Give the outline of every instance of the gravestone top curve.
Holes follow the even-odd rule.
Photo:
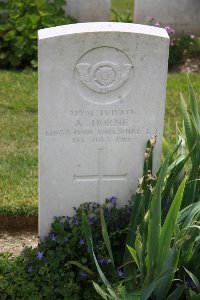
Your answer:
[[[91,22],[89,23],[81,23],[59,26],[53,27],[39,30],[38,32],[39,40],[65,35],[85,33],[96,32],[118,32],[131,33],[133,32],[137,34],[151,35],[165,38],[169,38],[169,37],[165,29],[146,25],[134,24],[129,23],[111,22]]]

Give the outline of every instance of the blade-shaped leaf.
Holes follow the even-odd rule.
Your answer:
[[[188,75],[188,83],[189,89],[190,101],[192,112],[194,116],[196,123],[200,131],[200,116],[198,111],[198,107],[197,98],[194,91],[191,81]]]
[[[93,262],[96,267],[100,277],[104,284],[108,287],[110,287],[110,285],[104,274],[101,269],[96,258],[93,248],[92,232],[91,227],[88,221],[86,214],[83,211],[82,216],[82,221],[83,233],[84,233],[87,244],[89,251],[90,254]]]
[[[88,268],[84,266],[80,263],[77,261],[69,261],[68,260],[67,265],[74,265],[81,269],[85,272],[89,274],[90,275],[95,276],[95,273],[91,270]]]
[[[168,153],[170,152],[170,146],[166,139],[163,137],[162,144],[162,149],[163,157],[166,158]]]
[[[165,274],[165,276],[162,276],[154,292],[158,299],[162,294],[162,299],[165,299],[170,289],[172,281],[173,281],[175,273],[177,269],[177,265],[179,260],[180,253],[180,249],[182,244],[181,242],[183,241],[180,241],[181,244],[180,245],[175,243],[174,247],[171,249],[170,250],[167,257],[161,273]]]
[[[141,194],[136,194],[135,199],[134,197],[132,208],[130,220],[129,228],[128,230],[126,244],[131,245],[133,245],[135,242],[137,225],[139,225],[142,221],[143,220],[142,215],[142,209],[143,195]],[[126,263],[129,259],[130,258],[130,254],[126,247],[124,257],[124,263]]]
[[[104,241],[108,251],[111,262],[113,266],[114,267],[115,267],[114,260],[111,247],[110,241],[108,233],[106,224],[103,212],[103,209],[101,209],[100,212],[101,219],[102,233]]]
[[[183,293],[183,292],[185,288],[185,286],[183,285],[181,285],[177,287],[167,298],[167,300],[176,300],[180,298]]]
[[[137,258],[137,254],[135,250],[131,247],[127,245],[127,247],[129,251],[131,254],[131,255],[133,258],[138,268],[140,268],[139,263]]]
[[[188,270],[185,268],[184,268],[187,273],[190,277],[194,283],[199,293],[200,293],[200,283],[196,276]]]
[[[123,285],[120,289],[120,294],[122,298],[122,300],[140,300],[141,298],[141,292],[139,291],[130,292],[130,290],[128,293],[126,287],[124,286]]]
[[[187,178],[185,176],[185,178],[182,182],[177,192],[166,217],[165,221],[161,230],[161,233],[159,241],[158,262],[158,272],[160,272],[165,261],[167,256],[168,256],[173,235],[175,228],[176,223],[182,200],[186,182]]]
[[[111,299],[112,299],[109,294],[106,293],[97,283],[93,282],[93,285],[98,294],[104,299],[106,300]]]
[[[155,278],[143,291],[142,289],[141,300],[148,300],[151,295],[155,289],[160,279],[161,278]]]
[[[161,226],[161,194],[163,186],[165,176],[167,171],[169,160],[169,155],[168,155],[160,170],[158,178],[153,197],[152,198],[150,210],[150,216],[148,230],[148,246],[147,244],[148,255],[147,268],[149,272],[149,274],[154,272],[157,264],[158,254],[158,249],[159,241]]]
[[[109,286],[110,288],[110,284],[104,274],[99,265],[93,250],[92,249],[93,258],[95,262],[97,270],[101,279],[108,289]]]
[[[93,252],[93,246],[92,231],[86,215],[84,211],[82,214],[82,227],[83,231],[86,241],[91,258],[94,266],[96,266],[94,259]]]
[[[190,152],[191,152],[193,147],[194,147],[195,142],[195,138],[194,133],[192,129],[192,126],[189,113],[188,114],[187,106],[182,94],[180,94],[181,98],[181,105],[184,121],[185,132],[187,140],[189,151]],[[194,164],[195,160],[195,159],[192,154],[192,156],[191,158]]]
[[[198,202],[193,204],[192,204],[187,207],[181,211],[180,212],[178,217],[178,221],[179,223],[183,222],[182,227],[186,227],[190,226],[196,217],[200,212],[200,202]]]
[[[119,298],[115,292],[109,287],[107,287],[107,289],[111,296],[113,300],[121,300],[121,298]]]

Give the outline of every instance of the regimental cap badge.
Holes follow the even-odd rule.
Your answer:
[[[133,67],[131,64],[126,64],[120,65],[113,62],[107,61],[102,61],[92,66],[91,64],[87,63],[80,63],[76,65],[76,69],[78,70],[79,76],[79,80],[91,90],[97,92],[104,94],[106,94],[111,91],[113,91],[117,89],[125,83],[128,79],[129,78],[130,72]]]

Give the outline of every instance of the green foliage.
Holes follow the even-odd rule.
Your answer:
[[[24,1],[20,0],[9,0],[0,2],[0,15],[3,16],[0,21],[0,67],[23,67],[28,66],[37,67],[37,30],[44,28],[56,26],[70,23],[73,20],[68,17],[65,17],[64,11],[62,8],[66,1],[62,0],[28,0]]]
[[[169,68],[171,68],[176,65],[182,62],[185,57],[189,58],[192,57],[198,57],[200,54],[200,38],[187,34],[183,34],[179,36],[175,36],[171,37],[170,49],[169,54]]]
[[[112,10],[113,18],[115,22],[119,22],[132,23],[132,11],[128,11],[126,15],[123,15],[117,11],[113,9]]]
[[[96,300],[100,298],[94,291],[91,280],[99,281],[96,274],[96,269],[87,250],[86,240],[84,238],[81,224],[82,212],[85,212],[86,217],[85,222],[91,225],[91,232],[95,246],[94,250],[97,255],[96,259],[105,273],[111,281],[115,281],[118,277],[117,273],[118,269],[113,266],[104,243],[102,234],[100,208],[98,204],[94,203],[87,203],[75,210],[75,214],[72,218],[66,217],[56,218],[51,227],[51,231],[46,239],[39,244],[38,248],[34,249],[28,248],[17,258],[11,259],[10,255],[5,254],[0,256],[0,299],[65,299],[69,300],[88,299]],[[116,207],[116,198],[112,197],[105,203],[103,207],[107,229],[109,233],[113,252],[116,258],[116,263],[118,267],[122,263],[117,254],[122,258],[122,254],[125,246],[125,239],[130,213],[129,205],[120,209]]]
[[[165,192],[165,198],[170,202],[170,194],[174,190],[175,192],[179,184],[180,180],[184,173],[187,175],[188,179],[186,187],[183,198],[182,207],[183,208],[187,206],[200,200],[200,168],[199,170],[200,162],[200,155],[199,151],[200,147],[200,117],[198,109],[198,101],[197,96],[192,85],[189,76],[188,78],[189,103],[186,102],[182,93],[181,94],[181,104],[183,119],[183,127],[182,131],[177,125],[176,132],[176,144],[180,143],[180,146],[176,156],[174,159],[176,163],[179,162],[176,168],[180,168],[179,169],[178,173],[172,175],[170,189],[172,189]],[[169,143],[164,139],[164,144],[165,154],[170,148],[170,141]]]
[[[127,248],[130,253],[130,257],[125,251],[124,262],[124,278],[121,284],[113,283],[103,272],[97,261],[95,254],[92,233],[89,223],[83,214],[83,221],[84,233],[90,249],[91,257],[95,262],[97,270],[104,286],[94,283],[94,287],[101,297],[105,299],[116,299],[120,300],[135,299],[140,299],[144,300],[151,299],[180,299],[184,291],[187,295],[191,293],[197,296],[199,285],[198,281],[200,269],[198,264],[197,268],[192,269],[193,273],[187,269],[182,268],[186,263],[186,256],[193,257],[188,265],[191,267],[191,262],[195,258],[196,263],[199,252],[199,234],[200,226],[196,225],[200,220],[200,207],[198,202],[196,207],[189,207],[180,212],[181,204],[186,186],[187,176],[181,183],[171,202],[169,209],[162,214],[161,203],[164,202],[163,192],[170,183],[170,173],[179,173],[176,169],[176,165],[172,168],[169,164],[177,148],[173,153],[169,154],[157,174],[157,176],[151,174],[151,169],[147,172],[148,167],[152,165],[152,152],[154,145],[154,139],[147,143],[146,159],[143,178],[139,180],[139,186],[137,192],[140,197],[139,206],[135,206],[137,199],[137,195],[133,201],[132,212],[127,243]],[[180,286],[176,287],[173,283],[175,279],[180,282]],[[192,287],[192,292],[187,291]],[[142,209],[138,208],[142,205]],[[129,268],[125,267],[129,264]]]
[[[187,192],[185,194],[184,203],[184,207],[200,199],[200,155],[200,116],[198,111],[198,107],[197,98],[189,78],[188,79],[189,90],[190,108],[191,112],[188,111],[187,105],[182,95],[181,96],[181,101],[184,123],[184,129],[188,150],[191,154],[191,162],[192,166],[189,175],[189,180]]]
[[[173,151],[169,152],[170,147],[165,140],[165,160],[157,174],[153,174],[152,169],[153,150],[155,143],[155,138],[148,141],[146,150],[143,177],[139,179],[138,188],[132,204],[132,210],[127,237],[127,248],[125,251],[123,267],[125,276],[123,280],[120,284],[112,283],[102,271],[95,257],[92,235],[89,227],[89,223],[87,222],[88,231],[84,231],[85,235],[90,231],[89,239],[92,256],[95,261],[97,270],[104,285],[94,284],[95,289],[102,298],[107,299],[117,299],[121,300],[130,299],[140,299],[144,300],[151,299],[181,299],[184,293],[187,299],[198,299],[200,296],[200,286],[199,282],[200,274],[200,265],[198,258],[200,254],[200,211],[199,170],[200,161],[199,158],[199,130],[200,118],[198,110],[197,99],[190,80],[188,79],[190,98],[190,106],[191,112],[189,113],[185,102],[182,96],[182,106],[184,121],[184,128],[188,149],[188,154],[186,155],[180,150],[183,139],[179,139],[180,142]],[[190,160],[190,165],[186,169],[188,176],[182,180],[184,173],[183,171]],[[101,224],[105,227],[105,223]],[[177,280],[178,284],[174,284]]]
[[[167,139],[167,141],[171,143],[175,143],[176,140],[177,130],[176,131],[177,124],[181,129],[183,120],[182,114],[182,111],[180,103],[180,90],[183,95],[183,96],[187,101],[188,95],[188,84],[186,76],[186,74],[182,73],[169,73],[168,76],[167,90],[165,117],[165,130],[164,135]],[[190,73],[190,78],[193,84],[193,87],[196,93],[198,105],[200,104],[200,74],[196,73]],[[169,128],[169,124],[171,125]]]
[[[133,20],[134,0],[112,0],[111,3],[111,8],[112,6],[111,13],[111,20],[115,22],[128,22],[132,23],[133,21]]]
[[[170,68],[171,68],[179,64],[184,61],[185,58],[194,57],[198,57],[200,54],[200,38],[192,34],[188,34],[184,33],[180,34],[176,34],[176,33],[175,29],[170,26],[169,25],[164,27],[160,22],[155,22],[157,21],[153,18],[152,17],[149,21],[150,25],[152,25],[158,27],[163,27],[167,32],[170,38],[169,59],[168,63],[169,67]]]

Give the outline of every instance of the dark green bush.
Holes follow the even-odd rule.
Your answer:
[[[171,36],[170,48],[169,55],[169,66],[170,68],[180,63],[184,60],[185,57],[195,57],[200,55],[200,40],[199,38],[194,36],[194,35],[183,34],[179,36]]]
[[[196,57],[200,55],[200,38],[195,36],[194,34],[188,34],[184,33],[180,34],[176,34],[176,33],[175,29],[168,25],[169,26],[163,26],[162,22],[158,22],[153,18],[149,19],[149,24],[156,27],[160,27],[164,28],[167,32],[170,38],[169,59],[168,63],[169,67],[170,68],[171,68],[183,62],[184,62],[185,57],[186,58]]]
[[[67,2],[64,0],[8,0],[1,2],[0,0],[0,67],[23,67],[28,66],[37,67],[37,30],[44,28],[72,23],[72,18],[66,17],[62,7]]]

